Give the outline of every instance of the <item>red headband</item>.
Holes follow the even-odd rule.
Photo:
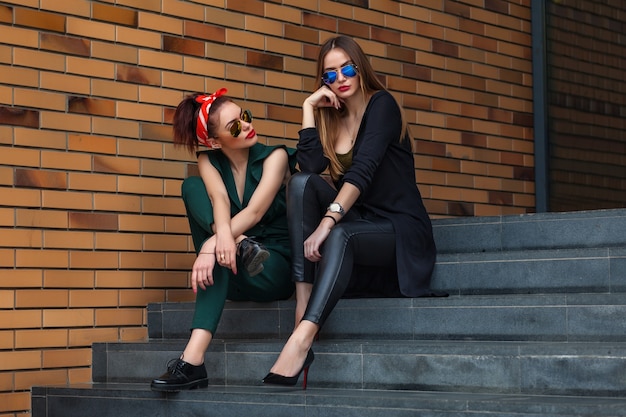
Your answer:
[[[209,146],[208,139],[208,131],[207,127],[210,107],[216,98],[217,98],[227,93],[227,88],[221,88],[214,93],[209,95],[200,95],[195,98],[195,101],[202,104],[198,114],[196,125],[196,131],[197,139],[199,143],[208,147]]]

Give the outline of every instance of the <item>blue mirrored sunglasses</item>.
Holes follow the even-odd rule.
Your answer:
[[[354,64],[347,64],[339,69],[342,75],[346,77],[351,78],[357,75],[357,71],[358,67]],[[335,82],[337,78],[338,72],[337,70],[331,70],[323,73],[322,76],[322,80],[325,84],[329,85]]]

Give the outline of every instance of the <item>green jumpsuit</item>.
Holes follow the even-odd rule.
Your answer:
[[[285,186],[283,185],[260,222],[243,234],[263,244],[271,254],[264,264],[263,271],[251,278],[237,256],[237,275],[216,263],[213,272],[214,284],[205,290],[198,288],[192,328],[205,329],[215,334],[226,300],[266,302],[289,298],[293,294],[294,285],[291,279],[291,265],[286,213]],[[250,147],[243,200],[239,200],[229,161],[221,151],[214,150],[199,152],[198,154],[206,152],[212,165],[218,170],[225,184],[230,200],[231,218],[246,207],[260,181],[265,158],[278,147],[288,151],[290,172],[295,172],[295,150],[284,146],[268,146],[258,143]],[[196,175],[183,180],[182,189],[182,196],[186,209],[195,250],[197,254],[206,240],[213,234],[211,226],[214,221],[212,206],[202,179]]]

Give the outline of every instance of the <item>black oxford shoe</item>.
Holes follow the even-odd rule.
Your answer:
[[[164,391],[168,392],[199,388],[203,388],[208,386],[208,380],[205,365],[203,364],[197,366],[189,364],[181,359],[173,359],[168,364],[167,372],[158,378],[153,380],[151,384],[151,389],[157,391]]]

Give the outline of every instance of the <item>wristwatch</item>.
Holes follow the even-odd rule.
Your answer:
[[[331,212],[332,213],[338,213],[342,216],[344,216],[345,212],[343,208],[340,203],[336,202],[332,202],[328,207],[327,210]]]

